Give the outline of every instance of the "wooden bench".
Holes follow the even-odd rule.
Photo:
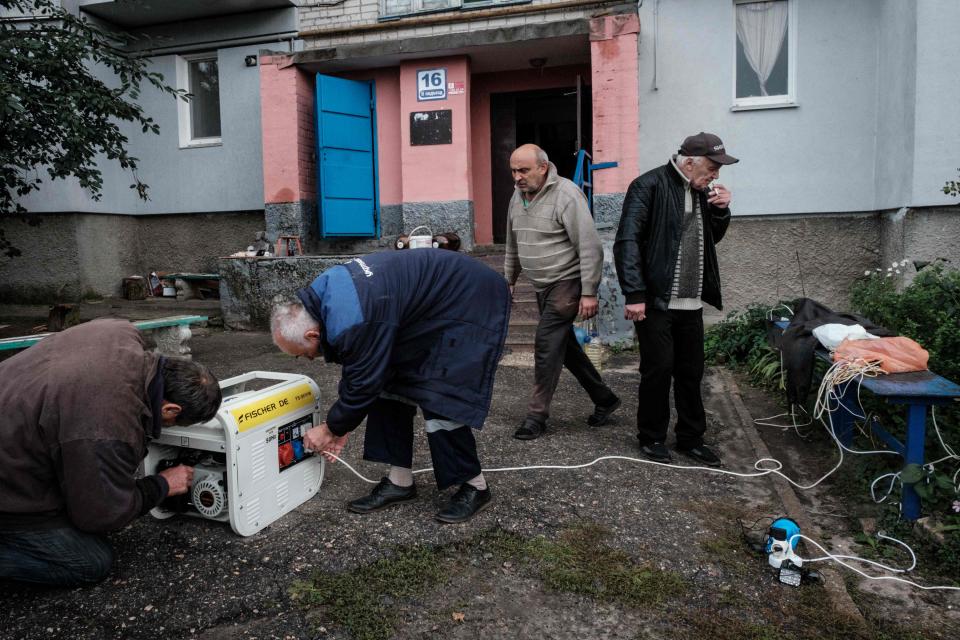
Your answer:
[[[902,456],[906,464],[924,465],[926,417],[930,406],[953,404],[960,396],[960,385],[929,371],[887,374],[875,377],[863,377],[860,382],[850,381],[835,389],[839,397],[839,406],[832,417],[836,436],[844,446],[849,448],[852,444],[854,421],[862,418],[858,397],[859,389],[863,388],[891,404],[906,405],[907,415],[906,441],[901,442],[883,428],[875,418],[871,422],[870,427],[891,449]],[[901,504],[902,518],[915,521],[920,515],[920,499],[910,484],[902,484]],[[829,352],[821,347],[816,350],[816,356],[832,364],[833,360]],[[787,321],[776,321],[776,326],[782,331],[788,327]]]
[[[142,332],[149,332],[156,345],[156,351],[168,355],[190,357],[190,348],[187,343],[192,335],[190,325],[208,322],[208,316],[192,315],[180,315],[150,320],[134,321],[134,326]],[[31,346],[53,333],[45,333],[25,336],[0,339],[0,351],[22,349]]]

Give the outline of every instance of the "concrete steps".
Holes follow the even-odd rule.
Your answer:
[[[536,326],[539,320],[539,313],[534,289],[522,273],[514,289],[514,296],[506,344],[509,351],[516,352],[532,352],[534,348]],[[504,255],[502,248],[493,248],[480,255],[473,256],[498,273],[502,274]]]

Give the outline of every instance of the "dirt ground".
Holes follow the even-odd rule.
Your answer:
[[[444,499],[427,474],[417,476],[419,499],[365,517],[346,512],[343,503],[371,489],[340,464],[328,465],[319,495],[253,537],[238,537],[226,525],[184,516],[162,521],[146,516],[111,537],[119,557],[113,576],[96,587],[65,590],[0,583],[0,638],[552,638],[816,638],[820,637],[953,638],[960,634],[960,593],[920,592],[904,585],[869,583],[844,570],[829,573],[833,589],[817,584],[795,588],[778,583],[764,556],[754,553],[743,540],[738,519],[748,525],[765,516],[790,515],[770,477],[748,479],[611,459],[583,469],[488,473],[495,504],[465,525],[442,525],[432,518]],[[477,441],[485,468],[546,464],[572,465],[608,455],[636,456],[636,355],[627,353],[613,357],[604,376],[624,401],[614,424],[592,429],[584,422],[593,407],[571,376],[563,374],[547,436],[528,443],[510,437],[523,416],[533,374],[528,355],[511,353],[500,366],[491,414]],[[709,419],[708,439],[722,454],[727,471],[751,472],[756,458],[756,428],[737,408],[738,402],[757,418],[779,412],[776,399],[740,384],[726,371],[709,369],[704,384]],[[212,328],[192,338],[193,355],[223,378],[253,370],[296,372],[316,378],[326,405],[335,397],[338,368],[283,356],[263,333],[235,333]],[[835,497],[828,482],[815,491],[799,492],[801,507],[831,547],[858,556],[860,548],[851,541],[858,510]],[[834,455],[826,444],[804,442],[791,431],[759,428],[760,439],[798,478],[813,479]],[[383,468],[360,460],[362,426],[349,442],[344,458],[369,477],[379,478]],[[417,434],[415,468],[430,466],[425,436]],[[20,326],[39,324],[24,312],[17,314]]]

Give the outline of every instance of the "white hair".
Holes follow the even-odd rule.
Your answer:
[[[702,164],[705,158],[704,156],[685,156],[679,153],[676,157],[676,163],[678,166],[682,164],[685,159],[691,159],[696,166]]]
[[[545,164],[549,162],[549,159],[547,154],[543,149],[538,147],[536,155],[536,159],[538,164]]]
[[[275,343],[277,334],[281,336],[287,341],[305,347],[312,346],[305,336],[306,332],[319,329],[319,324],[306,310],[302,303],[298,301],[289,301],[276,304],[271,312],[270,323],[271,332]]]

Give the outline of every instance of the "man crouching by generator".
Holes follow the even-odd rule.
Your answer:
[[[349,434],[366,418],[363,459],[390,464],[388,475],[367,495],[348,503],[353,513],[365,514],[417,497],[412,472],[414,418],[418,406],[423,412],[435,479],[440,491],[457,484],[461,485],[448,504],[435,515],[442,523],[462,523],[490,504],[491,495],[482,473],[472,429],[481,429],[489,409],[498,362],[503,350],[510,311],[510,295],[503,277],[477,260],[449,250],[423,249],[377,253],[331,268],[298,292],[299,300],[276,306],[270,323],[275,344],[287,354],[313,359],[321,354],[326,361],[343,365],[337,398],[327,413],[326,421],[305,433],[304,444],[314,451],[340,455]]]
[[[135,476],[149,440],[159,435],[162,426],[195,424],[214,418],[222,400],[218,380],[202,365],[179,359],[168,359],[146,350],[138,330],[127,321],[107,319],[85,323],[51,336],[0,364],[0,578],[48,585],[71,586],[96,583],[108,575],[115,555],[104,533],[118,530],[159,504],[165,497],[188,492],[194,469],[182,465],[137,480]]]

